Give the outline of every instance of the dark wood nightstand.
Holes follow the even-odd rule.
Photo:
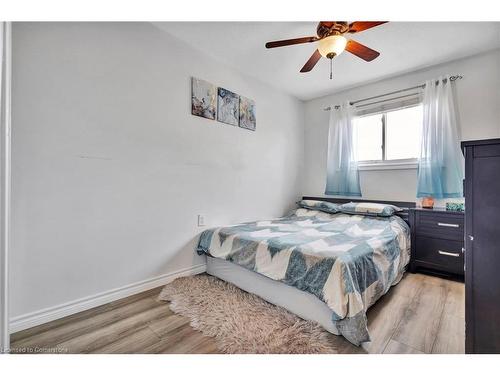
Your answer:
[[[447,211],[443,209],[431,209],[415,208],[410,210],[410,223],[412,232],[411,239],[411,251],[410,272],[415,272],[420,269],[430,270],[439,273],[452,274],[460,276],[464,276],[464,256],[463,252],[464,242],[464,212]]]

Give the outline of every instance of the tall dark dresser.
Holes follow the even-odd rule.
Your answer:
[[[500,139],[483,140],[462,142],[462,148],[465,158],[465,269],[466,311],[466,353],[500,353]]]

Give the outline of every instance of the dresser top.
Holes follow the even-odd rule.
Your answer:
[[[427,212],[438,213],[455,214],[462,215],[465,213],[462,211],[456,211],[446,210],[446,208],[439,207],[430,209],[431,208],[416,207],[414,208],[410,208],[410,210]]]
[[[493,144],[500,144],[500,138],[495,138],[491,139],[484,139],[480,140],[462,141],[461,143],[461,147],[462,151],[463,151],[465,147],[472,146],[492,145]]]

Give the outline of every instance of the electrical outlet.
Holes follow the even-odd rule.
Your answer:
[[[205,226],[205,215],[201,214],[198,214],[198,226]]]

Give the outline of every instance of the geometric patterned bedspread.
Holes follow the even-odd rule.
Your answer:
[[[399,282],[410,257],[410,228],[399,216],[383,217],[343,214],[330,214],[314,210],[299,208],[291,215],[273,220],[259,221],[205,230],[200,237],[197,251],[211,256],[229,261],[268,277],[313,294],[332,309],[332,319],[338,330],[347,340],[356,345],[370,340],[367,326],[366,311],[374,303],[393,285]]]

